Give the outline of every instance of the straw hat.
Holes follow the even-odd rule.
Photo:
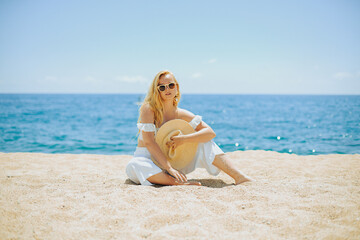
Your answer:
[[[179,170],[185,167],[192,161],[195,156],[197,150],[198,142],[187,142],[173,149],[170,147],[168,147],[166,143],[170,141],[172,136],[183,135],[194,133],[196,131],[192,127],[187,121],[180,119],[174,119],[176,120],[171,120],[162,125],[156,134],[155,140],[171,165],[175,169]],[[160,167],[155,159],[152,157],[153,162]]]

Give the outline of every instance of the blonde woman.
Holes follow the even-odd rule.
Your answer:
[[[169,71],[161,71],[155,77],[150,87],[147,95],[143,103],[140,108],[140,114],[137,126],[140,132],[138,140],[138,145],[135,151],[133,159],[129,161],[126,167],[126,172],[130,180],[138,184],[147,185],[159,184],[162,185],[202,185],[198,182],[188,182],[185,174],[192,172],[197,167],[203,167],[212,175],[218,175],[221,169],[234,179],[236,185],[250,180],[250,178],[240,172],[222,150],[212,140],[216,135],[212,128],[204,122],[200,116],[178,107],[181,95],[179,85],[174,75]],[[194,128],[196,132],[191,134],[172,137],[170,142],[168,142],[169,146],[175,148],[187,141],[198,142],[197,154],[189,165],[179,171],[171,167],[165,156],[162,152],[159,146],[155,141],[155,135],[158,129],[165,123],[174,119],[182,119],[187,121]],[[153,163],[151,156],[155,158],[161,168]]]

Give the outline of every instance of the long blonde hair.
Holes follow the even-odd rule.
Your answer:
[[[158,73],[154,78],[152,83],[149,88],[148,92],[139,110],[140,113],[141,111],[145,104],[149,104],[149,105],[154,113],[154,123],[156,127],[159,127],[163,120],[163,104],[161,96],[158,89],[159,79],[163,76],[169,74],[172,76],[176,84],[178,90],[176,96],[174,97],[173,104],[176,108],[181,98],[181,97],[179,85],[173,73],[167,70],[163,70]],[[138,123],[139,122],[141,121],[139,113]]]

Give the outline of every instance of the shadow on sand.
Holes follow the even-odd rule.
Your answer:
[[[217,188],[221,188],[229,186],[234,186],[234,184],[229,184],[220,179],[188,179],[188,181],[192,181],[199,182],[202,184],[202,187]],[[129,180],[131,179],[126,179],[127,180],[123,183],[125,184],[130,185],[139,185]],[[158,184],[152,186],[158,188],[163,187],[167,187],[163,185],[156,185]]]

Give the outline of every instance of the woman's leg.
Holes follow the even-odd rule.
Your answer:
[[[172,177],[164,172],[160,172],[160,173],[154,175],[146,179],[150,182],[154,184],[167,185],[194,185],[201,186],[201,183],[197,182],[186,182],[184,183],[176,181],[175,178]]]
[[[216,155],[214,160],[212,164],[230,176],[235,180],[235,185],[241,184],[241,183],[254,180],[244,174],[239,170],[238,170],[232,162],[230,158],[224,154],[220,154]]]

